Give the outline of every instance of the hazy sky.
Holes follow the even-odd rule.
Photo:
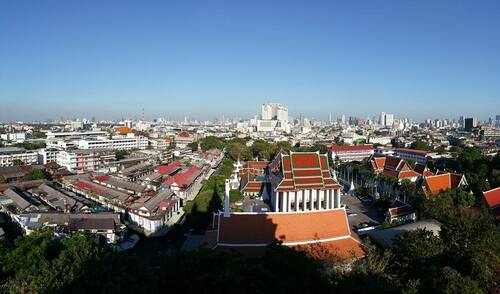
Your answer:
[[[500,113],[500,1],[463,0],[325,1],[212,1],[138,1],[0,0],[0,121],[79,117],[115,118],[140,116],[143,106],[147,117],[184,117],[213,118],[221,115],[246,117],[260,112],[260,104],[267,101],[281,102],[287,106],[292,116],[302,112],[310,117],[327,118],[330,111],[335,117],[343,113],[363,117],[384,111],[416,119],[473,115],[483,119]]]

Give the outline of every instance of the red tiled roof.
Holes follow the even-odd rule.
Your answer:
[[[252,169],[266,169],[269,164],[269,162],[267,161],[249,161],[243,164],[243,168]]]
[[[356,145],[352,146],[346,145],[332,145],[330,148],[331,150],[335,152],[344,151],[353,151],[351,152],[358,151],[368,151],[373,150],[373,145],[371,144],[367,144],[363,145]]]
[[[178,160],[166,166],[164,165],[160,165],[156,167],[157,172],[161,174],[162,175],[167,175],[172,173],[180,168],[181,168],[182,164],[181,161]]]
[[[420,150],[416,149],[402,148],[398,148],[394,150],[397,152],[412,153],[417,154],[426,155],[430,153],[429,151]]]
[[[289,155],[281,154],[277,155],[281,157],[281,166],[283,177],[281,183],[277,184],[275,182],[275,191],[291,191],[303,189],[330,189],[338,187],[331,177],[329,170],[327,155],[314,152],[293,152]]]
[[[76,182],[74,186],[78,188],[78,189],[90,191],[97,194],[103,193],[103,191],[92,185],[88,183],[82,182]]]
[[[262,182],[258,182],[252,181],[250,182],[249,182],[243,187],[242,192],[255,193],[261,192],[264,187],[265,187],[266,183]]]
[[[181,131],[178,135],[180,137],[182,137],[186,138],[190,136],[190,134],[186,131]]]
[[[492,189],[483,193],[484,197],[489,208],[493,208],[500,205],[500,187],[497,188],[493,189]]]
[[[171,185],[175,183],[179,186],[187,186],[191,185],[194,179],[192,176],[197,173],[201,171],[201,169],[195,166],[191,166],[188,170],[184,172],[180,172],[170,177],[164,181],[164,184],[169,185]]]
[[[111,179],[111,176],[103,175],[105,176],[99,176],[94,179],[95,180],[99,182],[105,182]]]

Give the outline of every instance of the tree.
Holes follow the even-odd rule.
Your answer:
[[[115,150],[115,156],[116,160],[121,160],[125,158],[126,156],[130,154],[130,152],[126,150]]]
[[[6,183],[6,179],[2,176],[0,176],[0,184]]]
[[[410,146],[411,149],[415,149],[427,151],[432,151],[433,148],[426,143],[422,141],[418,140],[420,141],[417,141],[413,142]]]
[[[21,166],[25,165],[23,161],[19,159],[14,159],[13,161],[13,165],[16,166]]]
[[[224,143],[220,138],[213,136],[208,136],[200,140],[200,146],[203,151],[206,151],[212,149],[217,149],[222,150],[224,147]]]
[[[227,152],[231,158],[231,159],[235,161],[239,159],[245,161],[251,160],[252,158],[252,154],[250,150],[246,145],[237,142],[233,142],[228,144],[227,143],[226,150]]]
[[[187,143],[187,147],[191,149],[192,152],[194,152],[198,151],[198,142],[192,142],[188,144]]]
[[[58,293],[65,292],[64,290],[70,290],[69,286],[84,272],[89,270],[96,262],[104,257],[109,252],[106,248],[98,244],[95,236],[76,234],[66,239],[57,239],[53,238],[52,232],[48,230],[43,230],[27,236],[16,239],[15,247],[0,257],[1,270],[7,275],[8,279],[5,286],[9,293]]]
[[[439,291],[440,293],[449,294],[461,293],[478,294],[484,293],[479,287],[477,283],[469,277],[463,276],[456,270],[450,267],[446,267],[441,270],[440,277],[436,279],[434,283],[434,289]]]
[[[271,156],[273,152],[273,146],[269,143],[263,140],[256,140],[252,145],[250,148],[254,157],[258,157],[261,160],[270,160]]]
[[[35,169],[24,175],[23,179],[26,181],[36,180],[45,179],[47,178],[47,176],[44,172],[44,171],[39,169]]]
[[[446,247],[440,237],[435,235],[432,231],[428,231],[424,229],[417,229],[417,230],[404,233],[397,236],[394,241],[395,246],[394,265],[396,267],[396,271],[400,273],[400,278],[407,280],[416,279],[423,279],[433,271],[428,269],[438,263]]]

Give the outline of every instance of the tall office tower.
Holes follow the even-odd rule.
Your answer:
[[[385,126],[388,127],[392,127],[394,123],[394,115],[392,114],[386,114],[385,117]]]
[[[460,116],[459,120],[458,122],[460,127],[463,128],[465,127],[465,118],[464,116]]]
[[[500,126],[500,115],[496,115],[496,120],[495,125],[498,129]]]
[[[381,112],[379,120],[379,124],[382,125],[386,126],[385,125],[385,118],[386,114],[385,112]]]
[[[465,118],[464,123],[464,129],[467,131],[471,131],[472,129],[477,127],[477,118],[473,117],[471,118]]]
[[[273,108],[271,104],[262,104],[261,109],[261,119],[264,120],[272,120],[273,118]]]
[[[341,123],[344,124],[346,123],[346,118],[344,114],[342,114],[341,119]]]
[[[394,115],[389,113],[381,112],[379,120],[379,124],[385,127],[387,127],[392,128],[394,124]]]
[[[284,122],[288,122],[288,110],[287,108],[282,106],[283,105],[277,105],[276,110],[276,119],[279,121]]]
[[[278,103],[266,103],[261,105],[261,114],[262,120],[278,120],[283,122],[287,122],[288,120],[288,109],[280,104]]]

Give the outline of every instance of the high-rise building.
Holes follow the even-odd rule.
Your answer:
[[[471,131],[472,129],[477,127],[477,118],[473,117],[471,118],[465,118],[464,123],[464,129],[467,131]]]
[[[288,120],[288,109],[280,104],[278,103],[266,103],[261,105],[261,114],[262,120],[278,120],[283,122],[287,122]]]
[[[500,115],[496,115],[496,118],[495,127],[499,128],[500,126]]]
[[[286,132],[290,131],[288,120],[288,109],[280,104],[278,103],[266,103],[261,105],[261,120],[257,121],[257,131],[263,131],[267,132],[272,131],[279,129]]]
[[[379,124],[385,127],[389,127],[389,128],[393,127],[394,121],[394,115],[389,113],[381,112],[380,118],[379,120]]]

